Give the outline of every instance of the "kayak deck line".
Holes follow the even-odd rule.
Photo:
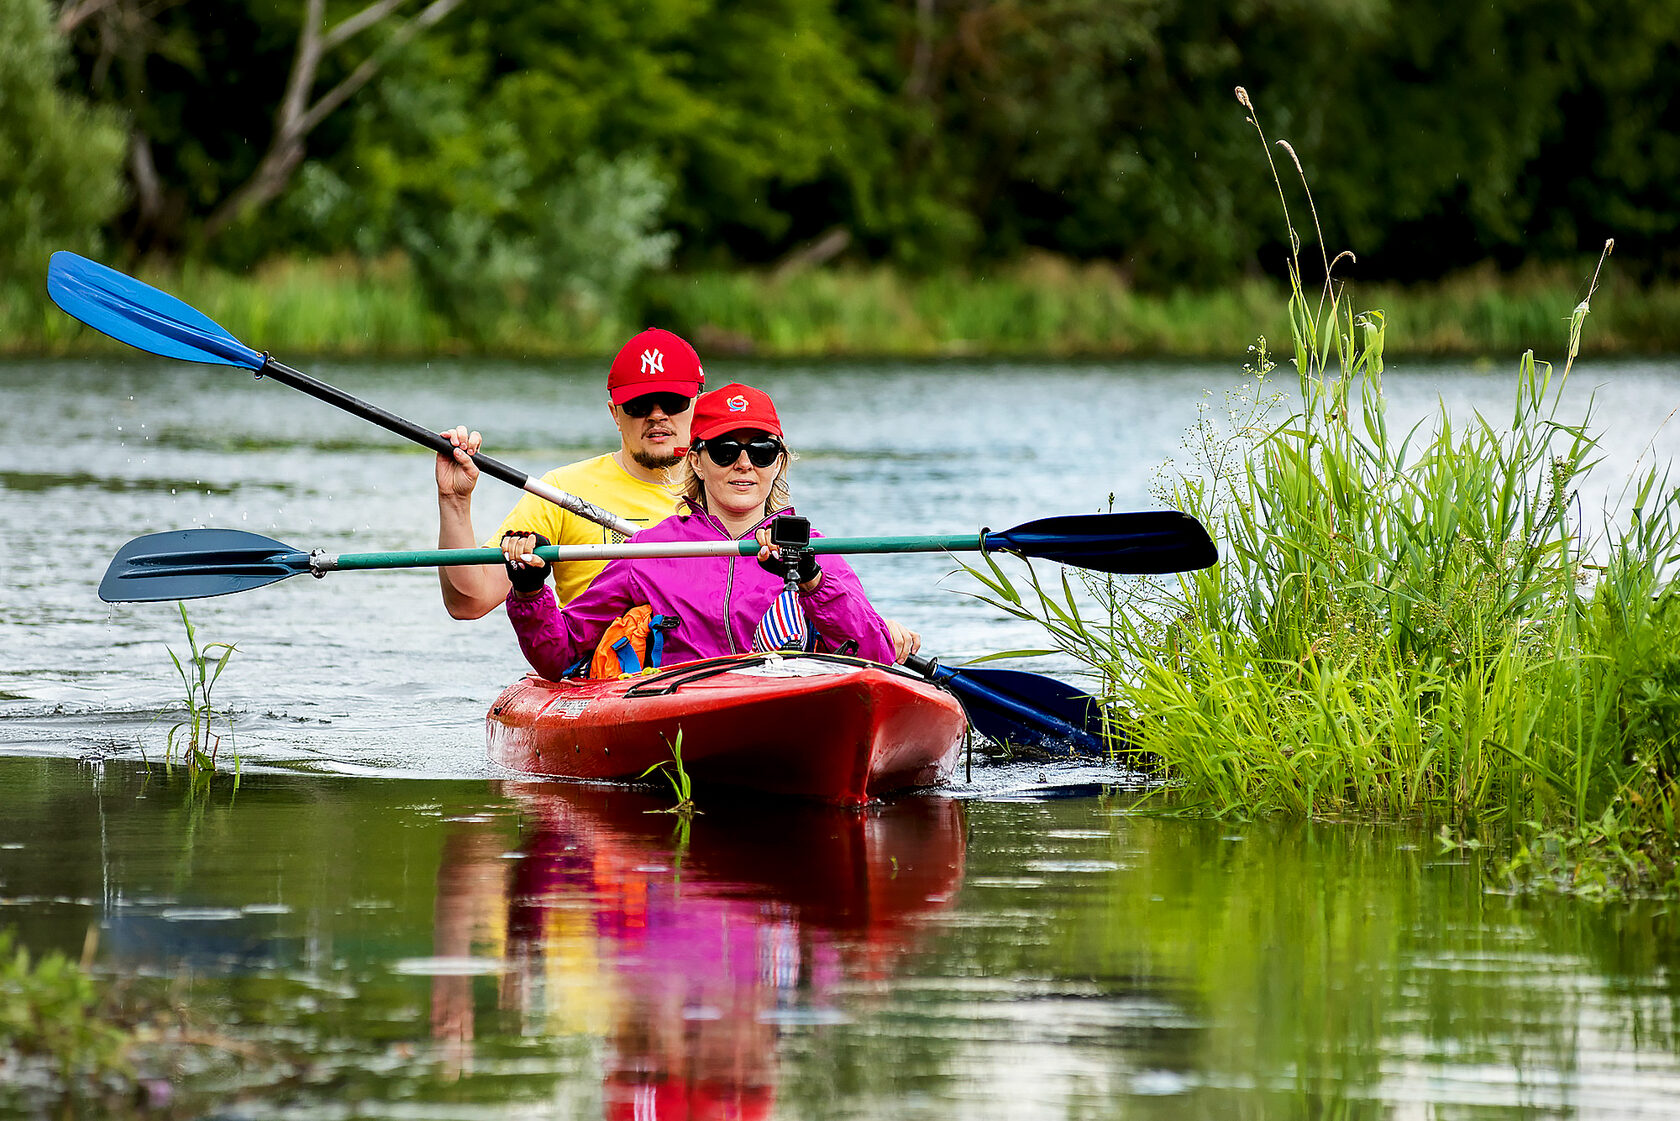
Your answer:
[[[848,655],[822,652],[765,652],[747,655],[727,655],[685,663],[640,678],[625,691],[626,698],[669,695],[689,684],[722,673],[739,673],[745,675],[810,676],[836,672],[832,669],[813,672],[798,667],[817,665],[877,669],[899,674],[910,680],[922,681],[927,679],[895,666],[888,666]]]

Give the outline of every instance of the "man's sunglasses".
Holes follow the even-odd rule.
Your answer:
[[[621,403],[618,407],[628,416],[635,419],[644,419],[650,416],[656,406],[669,416],[674,416],[689,410],[693,399],[677,393],[647,393]]]
[[[768,468],[784,452],[784,447],[780,441],[768,436],[761,436],[745,443],[732,437],[701,441],[695,446],[705,451],[714,464],[720,467],[734,466],[742,451],[746,451],[749,461],[756,468]]]

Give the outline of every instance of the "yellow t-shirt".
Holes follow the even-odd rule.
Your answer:
[[[645,482],[626,473],[610,453],[555,469],[543,477],[545,482],[642,527],[653,525],[676,512],[676,493],[661,484]],[[497,548],[505,531],[517,530],[541,533],[556,545],[600,544],[622,540],[621,535],[527,492],[483,545]],[[586,588],[605,566],[606,561],[572,561],[555,566],[556,595],[564,605]]]

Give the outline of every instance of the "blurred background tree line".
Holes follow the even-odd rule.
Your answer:
[[[1031,252],[1112,263],[1140,290],[1210,287],[1280,269],[1285,256],[1274,191],[1232,87],[1248,88],[1272,137],[1288,139],[1309,171],[1327,245],[1357,251],[1361,278],[1413,282],[1476,264],[1577,263],[1614,235],[1619,268],[1642,280],[1680,274],[1680,0],[980,0],[0,0],[0,280],[39,290],[48,251],[70,247],[130,269],[192,262],[241,272],[277,256],[406,260],[435,307],[463,321],[506,299],[612,305],[646,270],[754,268],[831,260],[887,264],[911,274],[992,268]]]

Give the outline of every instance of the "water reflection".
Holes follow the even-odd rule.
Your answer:
[[[706,805],[685,836],[654,795],[577,786],[256,775],[196,797],[180,771],[0,757],[0,923],[36,954],[56,949],[163,1010],[198,1042],[165,1039],[139,1067],[175,1078],[176,1116],[301,1117],[956,1117],[985,1121],[1118,1117],[1139,1121],[1242,1117],[1669,1117],[1680,1094],[1680,939],[1672,904],[1510,897],[1483,853],[1447,850],[1413,827],[1179,820],[1137,815],[1115,800],[906,801],[859,814],[790,805]],[[0,1116],[46,1115],[37,1090],[0,1076]]]
[[[474,1036],[514,1015],[524,1036],[586,1035],[603,1039],[602,1106],[606,1118],[748,1118],[769,1116],[777,1096],[779,1035],[790,1026],[846,1022],[836,990],[858,980],[887,978],[919,938],[924,919],[947,908],[963,878],[966,842],[963,806],[949,799],[919,797],[860,812],[810,805],[716,807],[686,823],[660,811],[661,800],[635,791],[543,783],[507,785],[502,793],[520,808],[520,839],[510,853],[495,819],[460,819],[446,836],[438,876],[432,1030],[456,1074],[471,1072]],[[502,963],[494,977],[480,977],[486,960]],[[493,984],[495,998],[488,1008],[478,998]]]

